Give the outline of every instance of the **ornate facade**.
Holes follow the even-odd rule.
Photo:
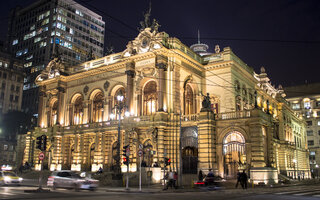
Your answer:
[[[228,46],[221,51],[216,47],[216,53],[200,56],[175,38],[170,37],[164,32],[159,32],[155,22],[155,26],[144,28],[134,40],[129,42],[126,49],[122,52],[91,61],[75,66],[62,74],[56,71],[49,70],[46,75],[40,75],[35,82],[40,86],[39,125],[33,132],[28,133],[24,161],[32,162],[39,169],[38,153],[34,141],[38,135],[47,135],[49,139],[44,165],[52,170],[60,169],[85,170],[95,171],[102,167],[107,170],[113,168],[117,154],[118,126],[120,120],[121,147],[130,144],[130,171],[136,171],[138,164],[137,153],[140,144],[143,145],[144,151],[143,159],[148,167],[157,161],[162,167],[165,156],[172,159],[170,167],[176,170],[182,165],[183,174],[197,173],[200,169],[207,171],[212,168],[216,174],[228,178],[235,177],[237,170],[243,169],[251,172],[251,177],[258,182],[277,178],[278,173],[295,177],[299,175],[309,178],[308,156],[304,121],[296,116],[283,98],[283,90],[272,87],[264,69],[258,74],[235,55]],[[110,118],[111,114],[118,112],[113,108],[118,104],[116,96],[122,91],[130,117]],[[261,176],[262,170],[265,175]]]

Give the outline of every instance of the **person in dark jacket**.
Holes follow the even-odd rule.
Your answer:
[[[241,174],[239,170],[237,173],[237,179],[236,186],[234,187],[238,188],[239,182],[241,185]]]
[[[200,170],[198,175],[198,179],[199,181],[203,181],[203,177],[204,179],[203,174],[202,170]]]
[[[248,178],[246,172],[245,174],[245,170],[244,169],[242,174],[241,172],[241,178],[240,176],[241,181],[241,185],[243,189],[247,189],[247,184]]]

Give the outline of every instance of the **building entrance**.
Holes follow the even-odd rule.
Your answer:
[[[240,132],[234,131],[227,133],[223,140],[223,144],[224,164],[224,175],[225,177],[230,179],[238,177],[237,176],[237,172],[244,169],[245,167],[246,158],[245,151],[245,140],[243,136]]]

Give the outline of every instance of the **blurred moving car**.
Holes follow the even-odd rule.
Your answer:
[[[60,188],[72,188],[76,190],[84,189],[85,190],[89,190],[93,191],[94,190],[98,187],[99,181],[97,180],[85,177],[81,177],[80,175],[75,172],[68,170],[64,170],[60,171],[54,171],[51,176],[49,176],[47,183],[47,187],[52,187],[53,189]]]
[[[0,171],[0,185],[15,185],[13,184],[17,185],[21,184],[21,183],[23,180],[23,178],[19,177],[15,172],[11,171]]]

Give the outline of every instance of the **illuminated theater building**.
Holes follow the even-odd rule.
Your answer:
[[[309,158],[307,148],[305,122],[294,113],[284,98],[285,95],[281,87],[275,88],[271,85],[264,68],[258,73],[248,66],[227,47],[220,51],[219,46],[215,47],[215,53],[205,53],[209,46],[199,43],[189,48],[178,39],[158,30],[157,24],[142,29],[137,37],[129,43],[123,52],[113,54],[66,69],[56,57],[35,81],[40,86],[38,127],[27,135],[24,160],[34,164],[36,169],[40,168],[38,157],[40,150],[35,148],[35,141],[37,137],[44,134],[49,138],[43,167],[53,170],[66,169],[96,171],[101,167],[106,170],[111,170],[116,163],[119,116],[114,108],[119,103],[117,99],[118,94],[123,94],[126,107],[121,115],[120,123],[121,141],[121,152],[123,146],[130,144],[130,171],[136,171],[138,167],[137,153],[139,145],[143,145],[143,160],[147,166],[151,166],[156,162],[163,166],[165,156],[171,159],[170,169],[178,170],[182,164],[183,174],[196,174],[200,169],[206,172],[211,168],[216,175],[226,178],[235,178],[238,170],[246,170],[255,182],[278,181],[278,173],[286,176],[306,178],[310,177]],[[124,116],[124,111],[128,111],[131,116]]]

